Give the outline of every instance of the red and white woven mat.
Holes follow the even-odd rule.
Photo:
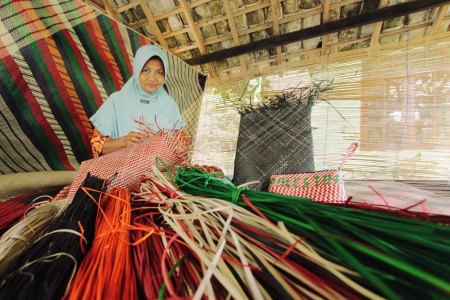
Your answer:
[[[103,179],[108,179],[117,174],[109,184],[108,189],[119,187],[123,187],[128,188],[135,184],[139,183],[140,177],[151,170],[156,163],[156,159],[159,158],[167,165],[182,162],[182,156],[175,150],[170,147],[166,138],[156,135],[147,140],[132,147],[123,149],[112,153],[82,162],[78,173],[72,185],[67,198],[72,199],[86,177],[88,172]]]

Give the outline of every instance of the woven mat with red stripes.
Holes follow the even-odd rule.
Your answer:
[[[183,157],[180,153],[169,146],[167,139],[158,135],[155,135],[144,142],[140,143],[133,147],[124,149],[93,159],[82,162],[81,166],[68,194],[68,198],[72,199],[88,173],[104,179],[112,178],[117,173],[113,178],[109,185],[109,189],[117,187],[124,187],[129,188],[133,185],[139,183],[140,177],[151,170],[156,163],[156,159],[159,158],[167,165],[171,165],[175,163],[182,163]]]

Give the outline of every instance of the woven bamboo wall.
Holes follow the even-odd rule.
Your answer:
[[[347,179],[414,180],[449,180],[450,156],[448,152],[450,145],[450,85],[448,71],[450,67],[450,57],[447,50],[450,43],[450,33],[444,33],[434,36],[381,46],[375,49],[363,49],[349,53],[336,53],[323,58],[314,58],[282,70],[278,76],[267,76],[257,80],[250,80],[226,84],[218,79],[210,81],[202,110],[201,128],[212,128],[199,134],[197,160],[204,162],[215,162],[232,176],[235,145],[239,123],[239,116],[232,104],[237,98],[256,99],[255,88],[261,82],[261,95],[270,95],[274,91],[318,81],[331,82],[332,90],[321,95],[324,100],[313,108],[312,119],[316,166],[320,169],[336,169],[348,146],[354,141],[360,144],[359,150],[344,167]]]

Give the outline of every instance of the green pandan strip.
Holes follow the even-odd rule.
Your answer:
[[[422,298],[441,298],[450,296],[450,274],[445,266],[450,265],[450,226],[428,221],[432,216],[416,216],[390,211],[380,211],[368,210],[316,203],[311,199],[238,188],[227,178],[217,178],[198,169],[189,167],[179,167],[173,178],[178,187],[188,194],[226,200],[251,210],[242,198],[243,193],[255,205],[257,209],[273,221],[283,222],[292,233],[302,236],[325,258],[340,264],[360,275],[366,287],[391,299]],[[439,220],[450,224],[450,217],[440,216]]]

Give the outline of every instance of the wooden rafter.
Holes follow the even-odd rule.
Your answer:
[[[331,10],[345,6],[353,4],[360,2],[362,2],[362,0],[344,0],[336,2],[330,4],[330,8]]]
[[[167,49],[168,49],[167,43],[166,42],[162,35],[150,9],[147,4],[145,0],[139,0],[139,2],[143,11],[146,16],[148,24],[152,29],[153,32],[158,40],[158,43],[163,47]]]
[[[437,33],[445,17],[449,7],[450,7],[450,5],[445,5],[440,7],[437,15],[431,29],[430,34],[434,34]]]
[[[323,7],[322,20],[322,24],[328,23],[329,19],[329,16],[330,4],[329,0],[324,0]],[[321,56],[326,55],[327,45],[328,35],[326,34],[322,36],[322,49],[321,53],[323,55]]]
[[[290,22],[305,18],[322,13],[322,7],[318,7],[316,8],[304,11],[299,12],[291,15],[290,16],[286,16],[279,20],[279,24],[282,25],[280,24],[290,23]]]
[[[228,17],[228,22],[232,36],[234,44],[235,45],[240,45],[240,42],[239,37],[237,33],[237,29],[235,24],[234,19],[232,16],[232,10],[229,2],[225,0],[224,5],[225,10],[226,14],[227,19]],[[245,62],[243,56],[239,56],[239,61],[241,68],[241,72],[244,73],[246,72],[246,67]]]
[[[173,15],[175,15],[183,12],[182,8],[181,7],[170,11],[170,12],[163,13],[156,16],[154,16],[155,21],[157,21],[165,19]]]
[[[206,50],[202,42],[202,39],[198,31],[198,29],[194,21],[191,13],[190,12],[191,7],[186,3],[186,0],[179,0],[179,3],[182,9],[184,15],[189,27],[191,28],[191,32],[194,37],[195,41],[196,44],[200,53],[204,55],[206,52]],[[215,77],[215,74],[211,65],[210,64],[206,64],[206,68],[211,77]]]
[[[211,0],[198,0],[194,1],[178,0],[176,5],[165,11],[152,12],[147,0],[131,0],[126,4],[119,7],[111,6],[112,0],[81,0],[93,5],[117,20],[122,19],[120,14],[127,13],[141,6],[145,16],[138,15],[138,21],[127,25],[132,29],[137,30],[144,26],[152,29],[152,33],[146,36],[180,57],[193,57],[184,61],[192,65],[201,65],[210,77],[221,76],[235,76],[249,72],[248,69],[254,69],[256,74],[275,72],[277,64],[284,69],[286,62],[300,58],[317,57],[341,51],[351,51],[349,46],[353,44],[358,48],[367,46],[376,47],[382,40],[412,31],[421,32],[425,35],[432,35],[439,32],[450,18],[446,15],[450,5],[450,0],[420,0],[400,1],[404,3],[388,6],[390,0],[377,0],[378,9],[357,15],[357,8],[366,5],[370,0],[321,0],[322,4],[310,9],[301,9],[294,13],[284,14],[282,3],[287,0],[263,0],[234,9],[230,1],[222,0],[222,14],[206,18],[200,15],[197,19],[195,9],[200,8],[204,10],[212,9]],[[440,9],[424,20],[416,20],[413,15],[408,25],[390,30],[382,31],[383,21],[420,11],[428,10],[435,7]],[[371,23],[371,35],[346,37],[342,36],[332,40],[329,34],[351,28],[360,28]],[[283,51],[283,45],[318,37],[321,37],[321,47],[307,50],[290,48]],[[228,23],[229,32],[204,39],[202,32],[206,26],[224,26],[219,23]],[[247,61],[242,54],[249,53],[270,48],[276,49],[276,55],[265,58]],[[271,30],[274,36],[247,44],[241,44],[242,38],[265,30]],[[161,21],[171,26],[170,19],[180,15],[186,26],[173,28],[161,33],[158,25]],[[169,49],[169,41],[187,34],[191,39],[191,43]],[[282,35],[282,27],[294,23],[302,22],[302,30]],[[232,40],[232,47],[212,53],[207,53],[208,46],[216,44],[229,45]],[[351,16],[334,21],[330,14],[343,9],[348,10]],[[227,59],[235,56],[239,63],[233,66],[221,63],[215,64],[211,62]],[[306,19],[320,17],[321,22],[320,26],[306,27]],[[250,24],[249,14],[258,14],[257,24]],[[300,5],[303,0],[289,0]],[[260,18],[262,10],[265,14],[264,18]],[[187,55],[190,51],[194,55]],[[159,0],[165,5],[164,0]]]
[[[276,36],[280,34],[280,28],[279,23],[280,15],[279,5],[277,1],[278,0],[271,0],[271,7],[272,11],[273,23],[274,35]],[[281,46],[276,46],[276,51],[277,55],[276,60],[277,65],[281,65],[281,55],[282,51]]]
[[[423,10],[434,8],[450,2],[449,0],[428,0],[426,1],[418,0],[385,7],[377,10],[322,24],[297,31],[276,36],[267,39],[261,40],[208,54],[186,60],[187,64],[194,65],[202,64],[222,59],[236,56],[256,51],[287,44],[316,37],[323,35],[340,31],[345,29],[357,27],[409,14]]]
[[[104,7],[106,12],[109,16],[115,20],[118,20],[118,18],[114,10],[109,3],[108,0],[100,0],[100,1]]]
[[[383,22],[381,21],[375,23],[375,27],[373,33],[372,32],[372,37],[370,47],[374,47],[378,45],[381,31],[382,26]],[[383,8],[387,6],[388,0],[380,0],[379,7],[379,9]]]
[[[115,13],[117,13],[117,14],[128,10],[137,6],[140,4],[138,1],[134,1],[122,6],[115,9]],[[106,2],[108,1],[106,0],[105,0]]]

